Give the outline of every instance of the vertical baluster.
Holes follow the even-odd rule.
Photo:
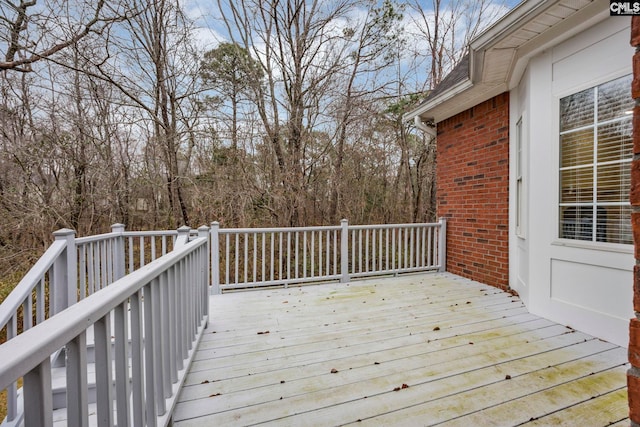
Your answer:
[[[235,272],[234,281],[235,283],[239,283],[239,233],[236,233],[235,236]]]
[[[244,233],[244,283],[248,283],[248,258],[249,260],[248,251],[248,247],[249,235],[248,233]]]
[[[273,281],[274,279],[274,274],[275,264],[274,260],[275,244],[275,232],[271,232],[270,235],[270,280]]]
[[[352,230],[351,233],[351,269],[353,273],[356,273],[357,260],[355,255],[356,251],[356,230]]]
[[[165,314],[168,318],[169,329],[168,330],[169,352],[169,364],[171,372],[171,382],[174,383],[178,381],[178,364],[177,359],[178,355],[177,350],[177,323],[176,290],[177,288],[175,278],[175,270],[172,266],[165,274],[167,275],[167,301],[169,305],[168,310]]]
[[[13,382],[7,389],[7,419],[11,421],[15,419],[18,415],[17,406],[17,383]],[[17,313],[14,313],[7,324],[6,328],[7,338],[8,341],[16,337],[17,335]]]
[[[358,254],[359,272],[363,272],[363,259],[362,254],[363,250],[362,237],[362,229],[358,229],[358,250],[359,250]]]
[[[431,243],[433,238],[432,233],[433,235],[433,229],[434,228],[430,227],[427,231],[427,265],[432,268],[434,264],[433,259],[432,250],[432,245]]]
[[[26,298],[22,305],[23,309],[23,331],[30,329],[33,325],[33,314],[32,293],[29,293]]]
[[[141,303],[142,291],[140,290],[131,296],[130,301],[131,337],[131,355],[132,353],[131,365],[132,409],[133,415],[132,420],[134,426],[143,426],[145,418],[144,404],[145,400],[144,393],[143,352],[142,321],[142,305]]]
[[[153,261],[157,258],[156,249],[156,236],[151,236],[150,241],[151,239],[151,247],[150,252],[151,250],[151,256],[150,260]]]
[[[403,266],[403,261],[405,257],[404,255],[405,255],[403,251],[403,238],[404,232],[403,228],[399,227],[398,230],[398,264],[397,266],[398,270],[402,270]]]
[[[369,240],[370,232],[369,228],[364,230],[365,238],[365,243],[364,247],[365,251],[364,263],[364,270],[365,272],[369,271],[369,261],[370,263],[369,256]]]
[[[409,256],[408,245],[409,229],[405,227],[404,232],[404,248],[403,252],[404,256],[404,268],[406,269],[408,266]]]
[[[171,271],[172,284],[174,299],[173,305],[175,314],[175,335],[176,333],[174,348],[176,363],[176,368],[181,371],[184,367],[182,349],[182,321],[183,317],[182,294],[180,287],[179,277],[177,268],[173,267]]]
[[[42,427],[53,427],[53,408],[51,388],[51,365],[50,358],[47,356],[40,364],[26,374],[23,378],[24,400],[24,408],[26,408],[24,416],[24,425],[27,427],[35,426]]]
[[[411,227],[410,229],[409,227],[409,258],[408,267],[411,268],[415,266],[415,261],[414,257],[415,253],[415,227]]]
[[[129,353],[128,322],[128,304],[126,301],[115,307],[114,314],[115,360],[116,401],[117,415],[117,427],[129,426],[129,415],[130,411],[129,402],[129,371],[128,367]]]
[[[182,300],[181,302],[183,307],[182,312],[182,328],[181,332],[182,342],[182,358],[185,359],[188,357],[188,353],[191,346],[191,342],[189,334],[190,327],[189,318],[189,314],[190,310],[189,305],[189,296],[187,292],[185,292],[186,274],[184,267],[180,262],[174,266],[177,270],[177,276],[176,285],[179,286],[182,294]]]
[[[229,278],[230,272],[230,234],[226,234],[225,247],[225,284],[230,284],[230,276]]]
[[[45,279],[43,276],[36,287],[36,323],[38,324],[45,320]]]
[[[283,251],[283,232],[279,232],[278,235],[279,236],[278,241],[278,266],[279,264],[278,272],[278,276],[279,280],[283,280],[283,255],[282,257]],[[285,288],[287,288],[289,284],[285,284]]]
[[[377,255],[378,257],[377,250],[377,229],[372,227],[371,232],[370,248],[371,252],[371,263],[370,261],[371,269],[369,269],[373,272],[377,271]]]
[[[426,265],[425,261],[426,247],[425,248],[426,241],[426,234],[427,228],[422,226],[421,231],[421,246],[420,265],[423,267],[427,266]]]
[[[287,269],[286,278],[289,279],[291,278],[291,232],[287,232],[287,241],[286,248],[287,246],[286,253],[286,261]]]
[[[152,317],[153,340],[154,366],[154,382],[155,388],[154,392],[155,396],[156,410],[158,415],[164,415],[166,411],[164,395],[164,382],[163,359],[163,338],[161,317],[162,301],[159,279],[157,278],[151,282],[151,292],[153,296]]]
[[[84,427],[88,426],[87,366],[87,354],[86,332],[84,331],[66,345],[66,364],[67,422],[69,426],[80,426]],[[128,424],[120,424],[120,421],[117,426],[125,426]]]
[[[91,245],[91,250],[93,253],[93,286],[92,293],[97,291],[101,288],[100,284],[101,279],[100,272],[100,242],[92,242]]]
[[[48,282],[45,289],[45,299],[52,299],[52,282],[54,281],[53,276],[53,266],[48,269],[47,274]],[[48,303],[45,306],[45,319],[50,317],[54,314],[52,304]]]
[[[310,269],[310,277],[314,277],[315,263],[315,231],[312,230],[310,233],[311,233],[311,247],[310,264],[311,262]]]
[[[394,270],[396,269],[396,229],[395,227],[390,231],[392,231],[391,242],[392,251],[391,256],[391,269]]]
[[[322,259],[323,253],[323,245],[322,232],[320,229],[318,232],[318,276],[320,277],[322,276],[323,258]]]
[[[338,230],[333,230],[333,274],[338,274]],[[345,256],[349,254],[344,254]]]
[[[156,398],[155,393],[156,387],[155,382],[156,360],[154,356],[154,346],[155,348],[154,337],[153,312],[154,296],[152,290],[152,282],[144,286],[143,300],[144,304],[144,311],[143,309],[144,319],[143,321],[144,325],[144,366],[146,414],[147,425],[155,427],[157,423],[156,410]]]
[[[160,326],[160,334],[162,361],[163,382],[164,390],[164,397],[167,398],[171,396],[171,378],[173,370],[170,364],[170,359],[169,355],[171,352],[170,341],[171,343],[170,335],[171,337],[169,319],[169,311],[168,277],[168,273],[166,271],[160,275],[158,284],[160,299],[160,303],[158,307],[161,311],[159,316]]]
[[[299,233],[297,230],[295,233],[295,277],[296,279],[300,277],[299,274]]]
[[[109,283],[108,271],[107,264],[107,252],[106,243],[104,240],[100,245],[100,268],[101,274],[100,289],[106,287]]]
[[[93,293],[95,288],[95,284],[93,272],[94,270],[93,266],[94,264],[93,247],[92,243],[88,243],[85,245],[86,251],[86,266],[87,288],[87,296]]]
[[[384,260],[383,251],[383,229],[379,229],[378,236],[378,255],[379,262],[378,271],[382,271],[384,270],[383,265]]]
[[[327,229],[326,234],[326,239],[325,237],[326,243],[326,256],[325,254],[326,261],[325,274],[327,275],[331,275],[330,266],[330,251],[331,243],[330,245],[331,239],[331,231]]]
[[[108,313],[97,321],[94,325],[95,355],[96,393],[97,413],[97,421],[99,427],[109,427],[113,426],[113,408],[112,404],[113,400],[111,352],[110,314]]]
[[[307,232],[303,230],[303,278],[307,278]]]
[[[167,252],[167,236],[163,235],[161,239],[161,245],[162,255],[165,255]]]
[[[265,281],[267,280],[266,275],[266,234],[262,231],[261,238],[262,255],[261,258],[261,281]]]
[[[254,282],[258,282],[257,273],[257,255],[258,251],[257,248],[258,234],[256,233],[252,233],[253,245],[253,274],[252,281]]]
[[[99,249],[97,243],[89,243],[89,265],[90,282],[89,284],[91,294],[95,292],[99,289],[99,283],[100,279],[99,272]]]
[[[389,228],[385,228],[385,237],[384,241],[385,251],[385,270],[389,270]]]
[[[79,277],[79,285],[80,289],[79,296],[80,299],[84,299],[87,295],[86,270],[86,245],[82,245],[77,248],[78,249],[79,261],[78,271]]]
[[[142,234],[139,238],[139,260],[140,260],[139,264],[139,268],[142,268],[145,264],[145,242],[144,237]]]
[[[127,239],[128,241],[128,257],[129,269],[129,273],[133,272],[135,270],[134,263],[134,245],[133,236],[129,236]]]

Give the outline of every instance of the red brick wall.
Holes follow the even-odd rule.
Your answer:
[[[447,271],[503,289],[508,288],[508,263],[509,157],[509,96],[506,92],[437,124],[437,203],[438,217],[447,217]]]

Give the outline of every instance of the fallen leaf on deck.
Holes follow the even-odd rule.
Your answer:
[[[334,368],[332,368],[330,372],[333,373],[338,373],[338,370]]]
[[[432,330],[434,331],[438,331],[441,329],[439,328],[441,327],[437,326]]]
[[[511,376],[510,375],[506,375],[505,378],[506,380],[510,380],[511,378]]]
[[[269,334],[269,333],[268,329],[267,331],[261,331],[257,332],[258,335],[265,334]]]
[[[210,397],[215,397],[221,395],[221,393],[216,393],[209,396]]]
[[[205,380],[200,383],[202,384],[206,384],[210,382],[209,380]]]

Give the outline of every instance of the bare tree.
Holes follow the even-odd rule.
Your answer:
[[[38,61],[55,57],[58,53],[74,45],[91,34],[101,34],[112,24],[135,15],[135,8],[128,6],[129,2],[83,1],[59,0],[38,2],[37,0],[1,0],[0,5],[0,50],[4,52],[4,59],[0,61],[0,70],[32,71],[32,65]]]
[[[455,0],[451,1],[431,0],[430,7],[425,7],[425,3],[417,0],[410,0],[408,4],[413,13],[411,14],[414,32],[411,36],[415,39],[420,50],[414,53],[428,60],[429,77],[426,79],[427,89],[433,89],[443,78],[462,58],[466,53],[469,42],[485,28],[505,13],[506,9],[504,1],[500,0],[496,2],[488,0]],[[426,43],[427,51],[422,50]]]
[[[117,57],[108,57],[98,62],[93,55],[85,57],[92,65],[86,71],[114,86],[128,99],[130,108],[138,110],[141,118],[149,123],[148,127],[143,124],[139,130],[147,135],[148,143],[156,146],[158,150],[146,150],[147,154],[161,157],[168,205],[166,224],[173,227],[181,223],[189,225],[189,209],[185,191],[184,173],[188,168],[194,141],[190,133],[198,117],[197,104],[191,99],[198,95],[198,72],[199,62],[190,33],[190,23],[177,3],[167,0],[157,0],[150,3],[136,15],[126,20],[118,27],[120,35],[104,39],[104,51],[118,51]]]

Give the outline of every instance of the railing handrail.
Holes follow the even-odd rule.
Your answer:
[[[207,238],[200,237],[174,250],[120,279],[98,292],[91,295],[17,336],[10,341],[0,345],[0,358],[3,362],[0,371],[0,390],[4,389],[31,370],[52,354],[117,306],[125,301],[132,295],[152,280],[158,277],[169,268],[201,246],[207,244]]]
[[[97,405],[97,417],[109,425],[124,424],[133,417],[134,425],[142,425],[145,416],[154,418],[153,425],[167,425],[187,371],[208,320],[208,228],[204,227],[199,237],[177,248],[59,312],[0,346],[0,390],[7,389],[16,401],[15,385],[18,378],[24,377],[23,402],[28,411],[8,414],[9,426],[23,421],[26,426],[52,425],[53,407],[52,356],[62,348],[66,348],[66,392],[68,421],[70,425],[88,425],[87,330],[93,326],[95,355],[95,397]],[[131,329],[126,328],[131,321]]]
[[[216,293],[226,289],[297,284],[338,280],[344,283],[356,278],[388,274],[396,274],[432,270],[443,271],[445,267],[446,219],[440,218],[439,222],[360,225],[350,225],[344,218],[339,225],[324,226],[252,228],[220,228],[217,222],[211,223],[212,269],[212,291]]]
[[[433,222],[429,223],[413,223],[383,224],[361,225],[348,225],[349,230],[383,229],[404,228],[418,228],[439,226],[442,224],[438,222]]]
[[[219,228],[219,234],[253,233],[287,232],[294,232],[317,231],[333,231],[340,230],[341,226],[306,226],[302,227],[279,227],[257,228]]]
[[[20,281],[0,305],[0,330],[6,325],[24,301],[33,290],[39,280],[53,265],[55,261],[62,253],[66,248],[66,241],[62,240],[55,240],[24,277]]]

